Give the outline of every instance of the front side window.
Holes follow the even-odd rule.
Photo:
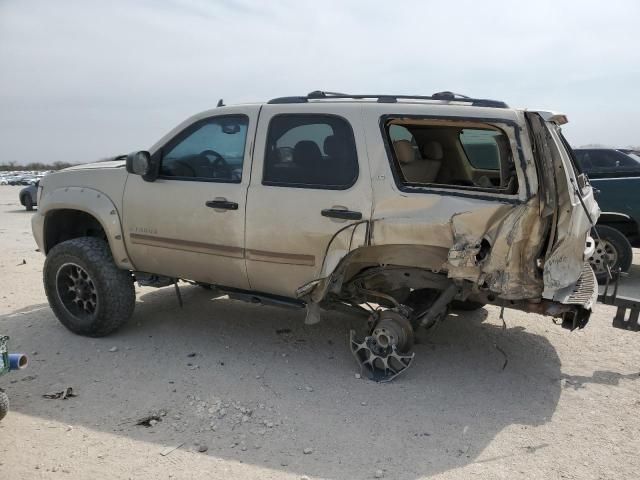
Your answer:
[[[163,149],[160,172],[161,177],[189,180],[232,182],[237,183],[241,182],[248,123],[248,118],[243,115],[232,115],[202,120],[189,127],[180,134]]]
[[[284,114],[275,116],[270,122],[267,138],[263,179],[264,185],[327,189],[347,189],[355,183],[358,175],[358,163],[354,137],[351,127],[345,119],[336,116]]]
[[[400,186],[426,186],[449,187],[470,190],[495,191],[499,193],[516,194],[518,188],[510,141],[505,132],[491,125],[467,126],[469,122],[462,126],[441,123],[426,120],[391,119],[385,126],[397,180]]]

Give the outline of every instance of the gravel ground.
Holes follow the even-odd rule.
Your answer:
[[[537,315],[506,311],[506,332],[494,307],[452,316],[428,337],[420,336],[414,365],[398,380],[382,386],[356,377],[357,367],[347,347],[347,334],[359,321],[331,312],[318,326],[303,325],[304,312],[251,305],[222,298],[212,299],[209,291],[184,285],[184,308],[180,309],[172,289],[137,289],[138,301],[133,319],[121,330],[108,338],[92,339],[75,336],[60,325],[47,305],[41,281],[42,260],[30,232],[30,216],[17,202],[18,187],[0,187],[0,333],[10,335],[12,349],[30,354],[30,368],[0,378],[0,384],[11,397],[12,411],[0,424],[0,478],[23,479],[39,478],[268,479],[406,479],[437,478],[632,479],[640,473],[640,335],[610,327],[614,308],[600,306],[585,330],[571,333]],[[71,387],[77,396],[63,400],[47,399],[41,395]],[[496,345],[508,355],[508,365],[502,369],[504,359]],[[147,426],[135,424],[153,415]]]

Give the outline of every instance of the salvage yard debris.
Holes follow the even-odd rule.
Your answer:
[[[165,410],[159,410],[161,411],[149,413],[147,416],[142,417],[136,421],[135,425],[139,426],[143,426],[148,428],[153,426],[157,424],[158,422],[162,421],[162,417],[165,417],[167,413]]]
[[[181,443],[171,446],[164,448],[160,453],[161,456],[166,456],[168,455],[179,448],[183,445],[184,445],[184,442],[181,442]]]
[[[44,398],[51,399],[60,399],[65,400],[69,398],[79,396],[74,393],[72,387],[65,387],[62,391],[46,393],[42,395]]]

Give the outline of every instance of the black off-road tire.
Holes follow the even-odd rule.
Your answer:
[[[120,269],[116,266],[107,243],[102,239],[91,237],[83,237],[69,240],[56,245],[47,255],[43,272],[45,291],[50,305],[56,316],[63,325],[76,334],[92,337],[100,337],[112,333],[125,323],[132,315],[135,305],[135,291],[132,274],[128,271]],[[69,265],[77,266],[86,272],[95,291],[96,298],[94,310],[90,315],[85,312],[75,314],[67,307],[59,294],[58,274],[68,269]]]
[[[6,416],[9,410],[10,406],[9,398],[8,397],[6,393],[0,390],[0,421]]]
[[[596,229],[602,241],[615,250],[615,260],[609,266],[612,271],[620,268],[622,272],[627,272],[632,264],[633,258],[633,252],[632,247],[625,235],[615,228],[605,225],[596,225]],[[588,259],[593,269],[599,283],[605,283],[608,275],[602,264],[602,259],[598,249],[603,250],[597,238],[593,238],[596,243],[596,249],[593,256]],[[596,263],[599,259],[601,261]]]
[[[27,211],[33,211],[34,207],[33,201],[30,194],[28,194],[24,196],[23,203]]]

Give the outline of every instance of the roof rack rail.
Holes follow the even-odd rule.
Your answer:
[[[429,96],[408,95],[370,94],[348,94],[316,90],[310,93],[306,96],[295,96],[274,98],[266,103],[271,104],[306,103],[310,100],[356,99],[376,99],[380,103],[395,103],[399,100],[426,100],[467,103],[473,106],[489,107],[496,108],[508,108],[508,105],[502,101],[487,99],[479,99],[466,96],[448,91],[439,92]]]

